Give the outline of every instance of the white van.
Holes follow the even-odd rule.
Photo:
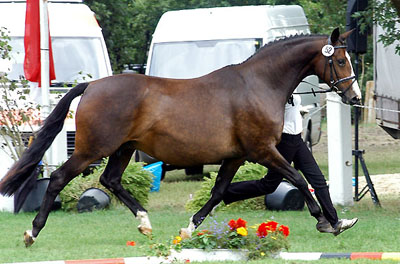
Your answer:
[[[173,78],[192,78],[201,76],[227,65],[241,63],[253,54],[261,47],[266,44],[284,37],[299,34],[310,34],[308,22],[302,7],[294,5],[272,6],[248,6],[211,8],[175,11],[166,12],[160,19],[153,35],[147,63],[146,74],[153,76]],[[303,137],[310,147],[319,142],[321,117],[319,95],[302,95],[302,105],[309,111],[304,116],[303,124],[304,128]],[[314,86],[302,82],[297,88],[298,92],[308,92],[318,87],[318,77],[310,76],[305,79]]]
[[[80,0],[63,1],[51,0],[48,3],[49,21],[56,77],[50,88],[50,98],[52,107],[56,106],[61,94],[66,93],[70,88],[65,86],[66,84],[70,86],[77,82],[87,81],[113,75],[107,50],[101,29],[95,18],[94,13]],[[5,27],[9,32],[11,39],[10,43],[12,47],[11,61],[0,59],[0,71],[9,68],[8,78],[12,80],[18,80],[20,75],[24,75],[23,69],[24,55],[24,38],[26,1],[6,1],[0,0],[0,27]],[[59,165],[71,155],[74,149],[75,129],[74,118],[66,120],[62,133],[56,138],[53,150],[51,154],[53,166]],[[14,162],[10,157],[0,150],[0,180]],[[71,110],[75,112],[80,98],[76,98],[71,105]],[[27,135],[32,131],[26,130]]]
[[[266,44],[284,37],[299,34],[310,34],[308,22],[302,7],[294,5],[270,6],[269,5],[257,6],[224,7],[174,11],[166,12],[160,19],[154,33],[148,56],[146,75],[173,78],[192,78],[201,76],[227,65],[241,63],[253,54],[261,47]],[[310,147],[319,142],[320,132],[321,114],[319,110],[320,102],[319,95],[306,94],[302,96],[302,104],[309,112],[304,115],[304,130],[303,137]],[[318,79],[315,75],[306,78],[307,82],[312,83],[315,87],[302,82],[297,89],[298,92],[308,92],[318,87]]]

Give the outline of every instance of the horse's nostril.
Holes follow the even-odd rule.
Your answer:
[[[359,98],[355,97],[354,97],[350,100],[350,104],[352,105],[361,104],[361,100]]]

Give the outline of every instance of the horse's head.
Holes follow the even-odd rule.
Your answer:
[[[347,104],[358,104],[361,100],[361,92],[353,70],[350,57],[346,50],[345,41],[352,31],[349,31],[340,35],[338,27],[337,27],[323,44],[320,54],[316,57],[315,70],[318,76],[328,84],[332,90],[337,92],[342,97],[342,101]]]

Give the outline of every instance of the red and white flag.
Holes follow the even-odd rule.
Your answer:
[[[24,70],[25,78],[32,82],[38,82],[41,88],[41,71],[40,28],[40,6],[39,1],[43,0],[26,0],[26,11],[25,28],[24,45],[25,49]],[[55,79],[55,74],[53,58],[51,41],[50,34],[50,29],[48,33],[49,37],[49,76],[50,81]]]

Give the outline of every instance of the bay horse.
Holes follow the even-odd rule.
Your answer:
[[[330,36],[313,35],[289,37],[266,45],[243,63],[227,66],[201,77],[187,80],[161,78],[135,74],[121,74],[77,85],[63,97],[45,121],[33,143],[7,173],[0,183],[0,194],[11,195],[16,192],[21,184],[26,181],[62,128],[72,100],[77,96],[82,95],[76,114],[76,140],[74,153],[65,163],[51,174],[50,182],[38,214],[32,222],[33,228],[23,233],[26,246],[32,245],[45,224],[55,198],[68,182],[78,175],[94,161],[104,157],[109,157],[108,163],[99,181],[120,199],[133,213],[140,222],[138,228],[141,233],[150,236],[152,229],[147,212],[121,185],[121,177],[135,150],[140,150],[166,163],[183,167],[222,162],[210,199],[191,219],[187,228],[181,228],[181,236],[189,236],[221,200],[222,196],[238,169],[245,160],[255,162],[278,171],[302,192],[310,212],[320,223],[326,222],[320,208],[311,195],[303,178],[277,151],[276,146],[280,140],[283,127],[284,106],[299,83],[308,75],[316,74],[341,96],[343,102],[350,104],[358,103],[362,97],[359,88],[355,81],[350,59],[345,49],[344,42],[350,32],[340,35],[339,29],[335,29]],[[320,228],[316,225],[320,232],[329,232]]]

